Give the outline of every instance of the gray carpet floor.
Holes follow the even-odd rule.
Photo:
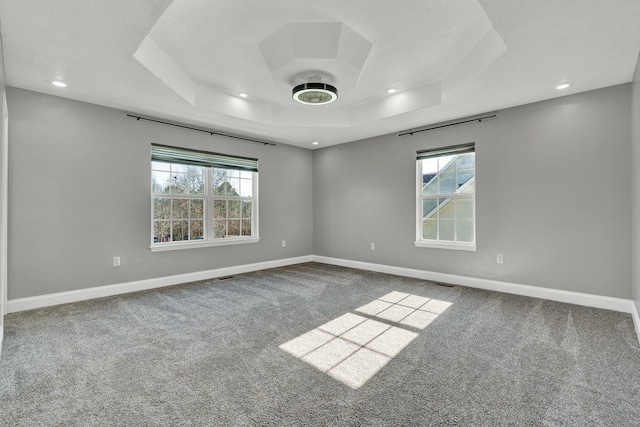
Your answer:
[[[224,280],[212,280],[7,315],[5,337],[0,365],[0,426],[149,426],[153,425],[310,426],[439,426],[640,426],[640,351],[631,315],[616,312],[480,290],[315,263],[309,263],[240,275]],[[332,336],[332,343],[342,342],[348,350],[334,348],[313,359],[313,337],[326,337],[326,332],[356,318],[411,338],[389,353],[371,328],[347,331],[342,337],[362,341],[359,346]],[[359,385],[342,380],[328,367],[341,351],[353,352],[355,348],[377,360],[386,359],[372,376],[365,359],[350,359]],[[371,307],[393,305],[382,302],[388,295],[403,297],[406,305],[418,307],[427,300],[438,302],[439,309],[431,310],[428,302],[412,314],[417,323],[400,319],[412,309],[397,305],[378,315]]]

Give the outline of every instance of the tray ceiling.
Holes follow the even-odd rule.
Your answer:
[[[3,0],[0,4],[0,30],[2,34],[7,84],[13,86],[204,127],[310,148],[322,147],[403,130],[564,95],[624,83],[632,79],[640,45],[640,2],[613,0],[607,2],[576,0],[526,2],[497,0],[405,0],[397,3],[384,0],[219,0],[214,2],[185,0],[114,0],[103,2]],[[290,98],[293,86],[317,78],[338,88],[339,100],[326,106],[301,105]],[[554,88],[563,81],[573,84],[562,92]],[[62,89],[49,84],[60,79],[69,85]]]

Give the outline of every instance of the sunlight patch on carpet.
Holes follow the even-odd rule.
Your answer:
[[[452,305],[448,302],[394,291],[355,310],[356,312],[383,320],[379,321],[359,314],[347,313],[279,346],[279,348],[354,389],[361,387],[420,334],[406,328],[406,326],[420,330],[424,329],[442,313]]]

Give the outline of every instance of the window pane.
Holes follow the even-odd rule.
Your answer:
[[[189,166],[187,170],[187,174],[185,175],[187,180],[187,188],[190,193],[195,194],[204,194],[204,188],[205,182],[204,178],[205,168],[196,166]]]
[[[228,172],[227,173],[228,177],[233,178],[239,178],[240,176],[240,171],[238,170],[234,170],[230,169],[226,171]]]
[[[469,198],[459,198],[456,203],[457,215],[457,219],[468,220],[473,220],[473,200]]]
[[[451,193],[455,192],[456,188],[456,172],[442,172],[439,177],[439,189],[440,193]]]
[[[438,199],[439,209],[439,217],[442,219],[454,219],[455,199]]]
[[[154,203],[154,210],[153,214],[154,219],[171,219],[171,199],[165,198],[154,198],[153,205]]]
[[[188,181],[187,175],[182,173],[176,173],[172,171],[171,176],[171,181],[170,192],[176,194],[183,194],[188,193],[189,186]]]
[[[240,180],[237,178],[229,178],[228,181],[228,185],[225,186],[227,196],[239,196],[240,194]]]
[[[152,170],[166,171],[169,172],[170,170],[170,163],[162,162],[152,161]]]
[[[240,220],[229,220],[228,223],[228,235],[231,236],[240,236]]]
[[[250,220],[242,220],[241,223],[242,230],[241,231],[242,236],[251,236],[252,234],[252,221]]]
[[[252,197],[253,193],[253,187],[252,180],[248,179],[241,179],[240,182],[240,196],[245,197]]]
[[[164,172],[152,171],[152,193],[168,193],[170,190],[170,176],[171,176],[169,172]]]
[[[190,224],[190,239],[193,240],[200,240],[204,239],[204,230],[203,221],[199,220],[197,221],[191,221]]]
[[[437,239],[437,227],[438,221],[435,219],[430,219],[423,222],[423,238],[433,240]]]
[[[250,201],[243,201],[242,204],[242,218],[252,218],[252,202]]]
[[[430,159],[425,159],[421,160],[422,162],[422,173],[426,175],[433,175],[437,173],[438,171],[438,158],[428,158]]]
[[[228,203],[228,218],[240,218],[241,208],[241,201],[239,200],[229,200]]]
[[[222,184],[215,189],[214,188],[214,193],[221,196],[225,196],[232,195],[233,191],[233,189],[231,185],[228,181],[229,180],[225,180]]]
[[[437,205],[437,200],[435,199],[427,199],[423,200],[423,218],[426,218],[428,216],[435,218],[437,218],[437,213],[435,209]]]
[[[475,155],[474,153],[471,153],[467,154],[459,155],[456,161],[456,166],[457,170],[468,169],[474,169],[475,165]]]
[[[423,187],[422,193],[426,195],[429,194],[433,194],[437,193],[438,186],[439,180],[437,175],[423,175],[422,184],[422,189]]]
[[[187,219],[189,216],[189,199],[172,199],[172,219]]]
[[[469,192],[467,189],[473,181],[474,173],[473,171],[457,171],[457,179],[456,192]]]
[[[192,219],[196,219],[203,218],[204,212],[204,200],[200,199],[195,199],[190,201],[190,216]]]
[[[226,220],[215,220],[214,223],[214,238],[225,238],[226,236]]]
[[[224,184],[226,181],[226,171],[223,169],[212,169],[212,189],[214,195],[225,196],[225,188]]]
[[[471,194],[475,194],[475,177],[471,178],[467,184],[466,184],[464,189],[461,189],[460,193]]]
[[[190,167],[189,165],[185,165],[177,163],[172,163],[171,166],[171,172],[174,173],[187,173]]]
[[[457,240],[461,242],[473,242],[473,221],[467,220],[461,220],[463,221],[458,221],[457,226]]]
[[[167,242],[171,241],[170,222],[168,221],[155,221],[154,224],[154,235],[153,240],[155,243],[162,242]]]
[[[454,220],[439,220],[439,240],[452,241],[454,240]]]
[[[439,170],[441,172],[446,169],[449,170],[455,170],[455,163],[456,155],[451,155],[447,156],[443,156],[438,158]]]
[[[173,221],[172,225],[173,227],[172,232],[172,241],[179,241],[188,240],[189,237],[188,232],[188,221]]]
[[[253,177],[253,172],[245,171],[241,171],[240,173],[240,177],[243,178],[248,179],[252,179]]]
[[[224,200],[215,200],[214,203],[214,218],[225,219],[227,216],[226,201]]]

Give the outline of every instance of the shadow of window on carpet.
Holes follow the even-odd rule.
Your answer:
[[[395,291],[356,309],[356,312],[386,321],[383,322],[354,313],[347,313],[279,346],[283,350],[354,389],[361,387],[420,334],[405,327],[423,330],[452,304],[448,302]]]

